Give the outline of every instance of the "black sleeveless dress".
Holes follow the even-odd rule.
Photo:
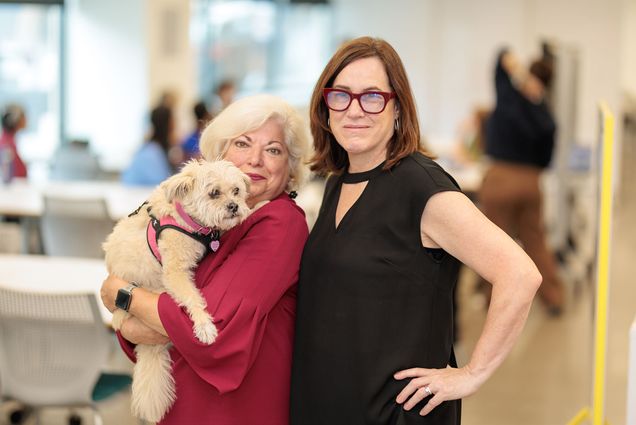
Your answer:
[[[440,368],[455,364],[452,348],[453,335],[453,293],[461,263],[441,249],[422,248],[419,222],[427,200],[440,191],[458,191],[459,187],[452,177],[433,161],[416,152],[389,170],[382,171],[383,164],[368,172],[333,176],[328,181],[319,215],[304,249],[300,273],[291,394],[291,425],[454,425],[460,423],[460,400],[444,402],[425,417],[418,415],[428,398],[407,412],[394,399],[408,382],[394,380],[393,373],[411,367]],[[367,187],[335,228],[335,214],[342,184],[368,181]]]

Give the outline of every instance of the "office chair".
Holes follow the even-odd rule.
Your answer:
[[[104,254],[101,245],[113,228],[115,223],[109,216],[105,201],[101,198],[89,199],[76,199],[44,195],[44,210],[40,223],[43,248],[46,255],[59,256],[69,256],[95,258],[103,258]]]
[[[59,181],[86,180],[99,180],[102,176],[102,171],[97,158],[90,148],[89,142],[85,140],[73,140],[69,142],[61,145],[54,154],[50,171],[49,179]]]
[[[47,407],[68,407],[71,411],[69,423],[76,424],[82,421],[73,409],[86,406],[92,410],[96,424],[101,424],[102,420],[93,401],[94,391],[111,349],[111,336],[101,316],[95,295],[91,293],[46,294],[17,291],[0,287],[0,390],[3,399],[16,401],[23,405],[26,411],[32,410],[39,424],[41,410]]]

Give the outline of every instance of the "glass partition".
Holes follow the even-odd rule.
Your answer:
[[[197,52],[199,93],[201,98],[211,101],[215,87],[227,80],[234,82],[240,95],[267,92],[279,95],[296,105],[307,105],[316,80],[333,51],[332,11],[329,3],[299,3],[282,0],[277,1],[217,0],[192,0],[191,38]]]
[[[17,103],[24,107],[27,117],[27,127],[18,135],[18,149],[30,168],[32,164],[46,161],[59,144],[62,129],[61,104],[61,35],[63,6],[57,2],[44,2],[0,3],[0,110],[8,103]]]

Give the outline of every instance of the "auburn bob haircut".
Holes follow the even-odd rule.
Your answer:
[[[405,69],[399,56],[390,44],[384,40],[377,38],[361,37],[352,40],[342,45],[333,56],[324,69],[315,86],[310,103],[310,127],[314,143],[314,155],[310,162],[311,170],[320,175],[332,173],[339,174],[346,170],[348,166],[348,159],[346,151],[337,143],[328,125],[329,111],[323,99],[323,88],[331,88],[336,77],[347,65],[359,59],[376,57],[383,63],[392,90],[396,95],[394,99],[397,103],[398,114],[397,127],[387,147],[387,156],[384,169],[390,169],[403,158],[417,151],[426,154],[420,143],[420,131],[416,108],[411,89]]]

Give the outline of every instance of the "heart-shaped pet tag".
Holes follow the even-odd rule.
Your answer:
[[[214,240],[210,242],[210,248],[211,248],[213,252],[215,252],[219,249],[220,243],[218,240]]]

